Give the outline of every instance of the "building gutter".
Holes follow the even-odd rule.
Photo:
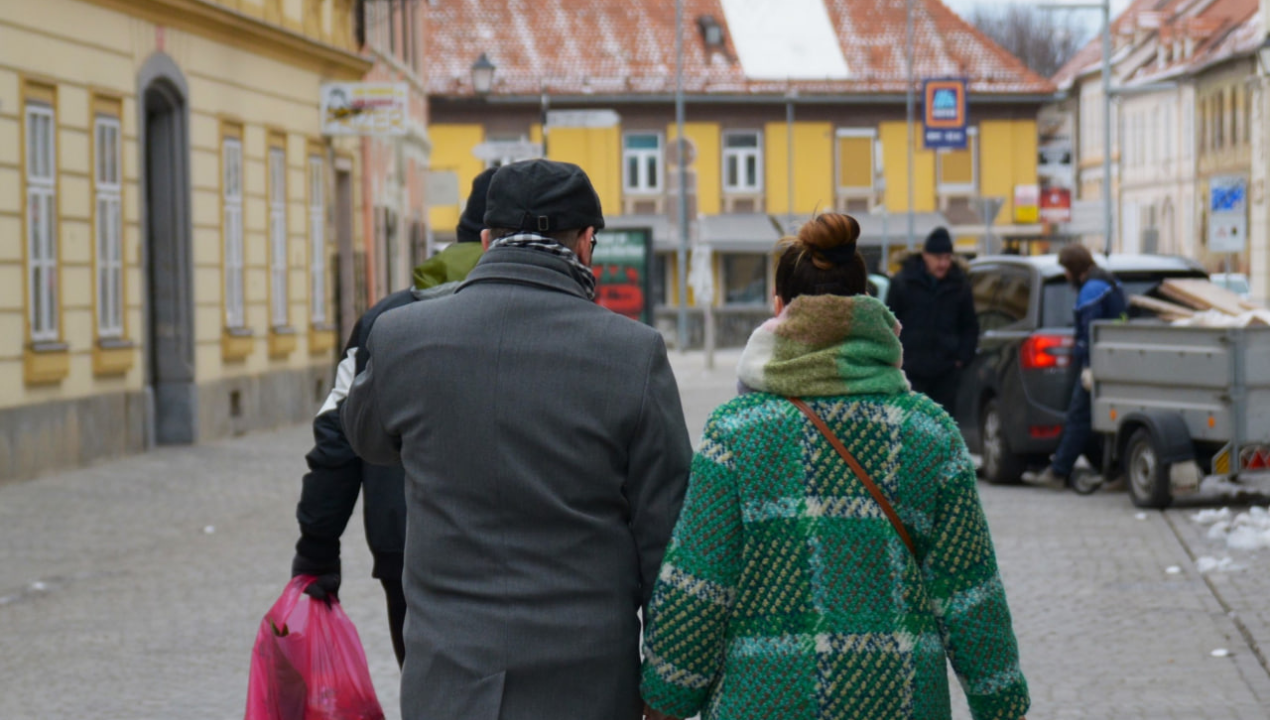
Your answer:
[[[674,104],[674,94],[639,94],[617,95],[577,94],[550,94],[552,103],[575,105]],[[885,105],[903,104],[907,98],[902,93],[872,94],[853,94],[799,95],[795,103],[799,105]],[[730,95],[698,94],[685,96],[686,102],[697,105],[785,105],[788,101],[784,95]],[[527,105],[538,107],[541,103],[541,95],[492,95],[480,99],[470,96],[429,95],[429,102],[437,104],[454,104]],[[968,93],[968,105],[1002,105],[1045,104],[1056,101],[1059,97],[1057,93],[1050,94],[984,95]]]

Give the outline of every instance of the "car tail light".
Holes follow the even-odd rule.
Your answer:
[[[1035,425],[1029,427],[1029,434],[1032,439],[1053,439],[1061,436],[1063,428],[1061,425],[1049,425],[1041,426]]]
[[[1070,336],[1037,334],[1029,337],[1021,347],[1020,356],[1023,370],[1032,370],[1064,368],[1069,367],[1071,359],[1070,354],[1075,340]]]

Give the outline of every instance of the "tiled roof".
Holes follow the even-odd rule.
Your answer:
[[[1153,42],[1157,53],[1123,80],[1128,83],[1147,82],[1165,77],[1196,72],[1227,59],[1255,52],[1262,41],[1259,0],[1137,0],[1113,22],[1116,52],[1131,44]],[[1101,61],[1101,37],[1096,37],[1052,78],[1059,88],[1067,88],[1082,74],[1096,69]],[[1189,55],[1183,52],[1173,53],[1171,46],[1176,42],[1180,51],[1189,38],[1192,45]],[[1164,60],[1160,61],[1159,53],[1164,53]]]
[[[428,80],[431,94],[442,96],[471,96],[470,67],[483,52],[498,66],[493,93],[503,95],[535,95],[545,90],[555,94],[669,94],[675,90],[675,0],[434,0],[428,8]],[[720,0],[684,0],[685,92],[692,94],[731,95],[784,94],[792,84],[801,94],[902,93],[905,89],[905,0],[823,0],[849,68],[848,80],[761,81],[744,75]],[[971,93],[1014,95],[1050,94],[1054,84],[1027,69],[1020,61],[1001,49],[937,0],[915,0],[915,78],[957,76],[971,78]],[[718,49],[707,49],[696,21],[710,15],[724,28],[724,45]]]

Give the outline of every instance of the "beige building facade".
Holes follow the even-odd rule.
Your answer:
[[[356,51],[353,0],[41,0],[0,6],[0,481],[173,443],[195,442],[304,419],[326,393],[337,343],[334,258],[338,244],[359,245],[360,152],[356,142],[323,139],[318,114],[322,82],[360,79],[371,67]]]

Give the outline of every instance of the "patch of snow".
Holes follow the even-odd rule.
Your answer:
[[[1223,520],[1215,523],[1211,526],[1207,534],[1208,539],[1221,541],[1225,539],[1226,535],[1230,527],[1230,522]]]
[[[1179,566],[1170,566],[1164,571],[1168,574],[1173,575],[1180,574],[1182,571]]]
[[[33,591],[41,592],[47,590],[47,584],[43,582],[39,581],[35,581],[30,586]]]
[[[1205,556],[1198,559],[1196,563],[1198,571],[1202,574],[1213,572],[1236,572],[1245,569],[1244,566],[1234,563],[1233,559],[1229,557],[1224,557],[1219,560],[1215,558]]]
[[[1231,655],[1230,651],[1224,648],[1219,648],[1211,651],[1211,656],[1217,658],[1223,658],[1228,657]]]
[[[762,80],[798,80],[849,79],[850,75],[846,59],[823,0],[785,0],[779,3],[768,0],[719,0],[743,71],[748,78]]]
[[[1219,510],[1203,510],[1191,516],[1191,520],[1196,523],[1203,524],[1208,524],[1220,521],[1228,521],[1232,518],[1229,508],[1222,508]]]
[[[1135,519],[1140,521],[1144,521],[1148,519],[1148,514],[1143,512],[1135,513]]]
[[[204,527],[203,532],[206,534],[210,535],[215,533],[215,526],[209,525]]]

